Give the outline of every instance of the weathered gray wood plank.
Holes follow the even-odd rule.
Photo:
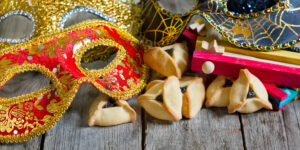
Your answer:
[[[283,109],[283,120],[285,125],[285,129],[287,136],[288,148],[292,150],[295,149],[299,149],[300,145],[300,141],[299,143],[300,137],[300,111],[296,108],[300,108],[300,102],[299,100],[286,105],[286,108]]]
[[[182,120],[178,122],[174,123],[163,121],[158,120],[152,117],[147,114],[145,116],[145,146],[144,144],[146,150],[163,150],[167,149],[178,150],[186,149],[190,150],[207,149],[243,149],[243,143],[241,130],[239,118],[237,114],[228,115],[226,109],[219,108],[215,108],[209,109],[204,108],[199,113],[196,118],[189,120]]]
[[[32,32],[34,23],[25,17],[23,16],[13,15],[0,22],[0,37],[16,39],[29,37],[30,33]]]
[[[125,124],[117,126],[109,127],[88,127],[87,124],[88,114],[89,108],[92,102],[100,93],[92,86],[88,84],[83,84],[77,94],[71,106],[68,110],[63,117],[55,127],[46,133],[45,141],[44,146],[44,150],[67,150],[69,149],[76,150],[103,149],[114,149],[118,150],[123,149],[141,149],[142,133],[142,126],[140,114],[141,111],[135,102],[132,107],[136,110],[137,114],[137,121],[133,123]]]
[[[36,91],[44,87],[49,85],[50,82],[42,73],[29,71],[28,72],[20,73],[18,74],[8,81],[0,91],[0,96],[3,97],[8,97],[6,98],[20,96],[23,94],[28,94]]]
[[[3,150],[40,150],[42,136],[38,136],[40,137],[34,138],[34,139],[27,142],[15,144],[0,144],[0,149]]]
[[[256,149],[275,150],[273,149],[282,150],[288,149],[287,137],[286,136],[285,127],[282,112],[274,111],[269,111],[264,110],[251,114],[241,115],[244,132],[245,142],[245,147],[249,150]]]

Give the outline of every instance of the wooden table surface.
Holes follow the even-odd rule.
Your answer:
[[[268,111],[262,110],[256,113],[244,115],[236,113],[234,114],[228,114],[227,109],[223,108],[202,109],[195,119],[187,120],[185,119],[175,123],[168,122],[155,119],[150,116],[138,106],[134,99],[129,101],[137,113],[137,119],[135,122],[111,127],[87,127],[88,112],[91,102],[101,93],[90,84],[83,84],[80,88],[70,107],[57,124],[46,133],[27,142],[16,144],[0,144],[0,150],[70,150],[111,149],[121,149],[138,150],[145,149],[149,150],[166,149],[176,150],[221,149],[274,149],[283,150],[300,148],[300,110],[296,110],[300,105],[300,101],[291,102],[283,111]],[[29,72],[18,76],[8,83],[0,92],[0,96],[14,96],[33,91],[49,83],[41,74]],[[30,23],[24,22],[16,24],[11,22],[16,18],[11,18],[4,22],[0,23],[0,32],[1,36],[11,36],[15,33],[25,34],[26,28],[30,29]],[[169,6],[173,7],[173,9],[186,7],[183,2],[178,6],[180,0],[169,1]],[[86,18],[86,15],[76,15],[77,19]],[[3,31],[10,31],[8,33]]]

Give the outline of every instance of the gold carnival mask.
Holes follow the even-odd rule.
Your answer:
[[[112,22],[116,24],[121,28],[128,32],[130,32],[133,27],[131,26],[134,20],[134,10],[132,6],[129,2],[125,3],[120,1],[114,0],[12,0],[1,0],[0,3],[1,10],[0,11],[0,23],[13,16],[22,16],[28,19],[32,23],[32,27],[31,32],[24,36],[15,38],[9,37],[0,37],[0,50],[11,45],[17,43],[25,42],[33,37],[37,37],[41,35],[54,32],[58,30],[65,28],[65,24],[71,17],[73,15],[77,13],[88,13],[92,14],[96,16],[100,19]]]
[[[44,75],[51,81],[49,85],[37,91],[27,94],[10,98],[0,97],[0,142],[20,142],[28,140],[45,132],[49,129],[60,119],[71,103],[77,91],[82,83],[90,83],[95,86],[98,90],[116,99],[125,100],[132,97],[140,92],[145,86],[148,73],[147,68],[143,61],[144,46],[140,44],[138,40],[125,31],[121,29],[116,25],[110,22],[97,20],[93,20],[84,22],[66,29],[50,34],[44,35],[23,43],[3,49],[0,53],[0,84],[1,90],[14,76],[24,72],[37,71]],[[99,51],[97,59],[106,62],[103,66],[97,66],[97,68],[89,68],[83,64],[83,56],[90,51]],[[109,58],[112,61],[108,62]]]

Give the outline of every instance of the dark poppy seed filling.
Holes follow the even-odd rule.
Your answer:
[[[163,97],[164,96],[160,95],[156,98],[157,101],[162,102],[163,102]]]
[[[230,80],[226,79],[225,84],[223,85],[224,89],[226,87],[231,87],[233,84],[234,83]]]
[[[115,100],[111,99],[110,98],[106,105],[103,106],[103,108],[115,107],[118,106]]]
[[[278,3],[278,0],[228,0],[227,6],[229,11],[233,12],[237,14],[246,14],[253,13],[257,12],[262,11],[275,5]]]
[[[182,93],[185,93],[187,88],[187,86],[183,87],[180,88],[180,89]]]
[[[172,57],[172,56],[174,49],[172,48],[165,50],[168,54],[169,55]]]
[[[247,98],[252,98],[256,96],[255,93],[251,87],[249,87],[249,92],[248,90]]]

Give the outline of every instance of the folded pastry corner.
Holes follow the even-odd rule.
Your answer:
[[[149,83],[144,94],[139,96],[137,100],[139,105],[141,105],[150,115],[154,117],[162,120],[175,121],[179,121],[182,117],[181,111],[182,103],[182,95],[180,90],[180,86],[178,78],[174,76],[169,76],[165,81],[159,80],[155,80]]]
[[[176,121],[180,120],[182,117],[182,94],[180,88],[180,83],[177,77],[173,76],[169,76],[165,81],[163,87],[163,93],[164,107],[170,112],[171,116],[173,116]]]
[[[94,125],[101,126],[110,126],[117,125],[125,123],[134,122],[136,119],[136,113],[125,100],[113,100],[108,96],[103,94],[97,98],[96,98],[91,107],[90,110],[89,118],[88,123],[89,126],[96,126]]]
[[[151,67],[154,70],[160,74],[167,77],[172,76],[172,75],[181,78],[182,75],[185,70],[187,70],[188,66],[188,58],[189,60],[188,51],[186,45],[183,43],[177,43],[172,45],[164,47],[154,47],[147,50],[144,54],[144,59],[145,63]]]
[[[217,76],[217,77],[208,87],[206,93],[206,99],[207,99],[205,103],[206,107],[227,107],[229,104],[229,99],[230,95],[231,87],[233,83],[233,79],[228,77],[222,76]]]
[[[241,113],[250,113],[255,112],[263,108],[265,108],[271,110],[273,105],[269,102],[268,98],[268,94],[266,89],[263,84],[257,77],[252,74],[246,69],[241,69],[240,72],[238,79],[233,83],[232,88],[230,92],[230,99],[228,107],[228,111],[229,113],[233,113],[237,111]]]
[[[183,94],[183,99],[182,97],[183,102],[182,107],[182,112],[183,116],[187,118],[191,118],[195,117],[202,107],[205,97],[205,87],[203,81],[203,79],[199,77],[194,77],[184,76],[180,81],[180,87],[181,91]]]
[[[163,84],[164,82],[164,80],[154,80],[150,82],[149,82],[146,87],[146,91],[150,89],[151,87],[160,83]]]

